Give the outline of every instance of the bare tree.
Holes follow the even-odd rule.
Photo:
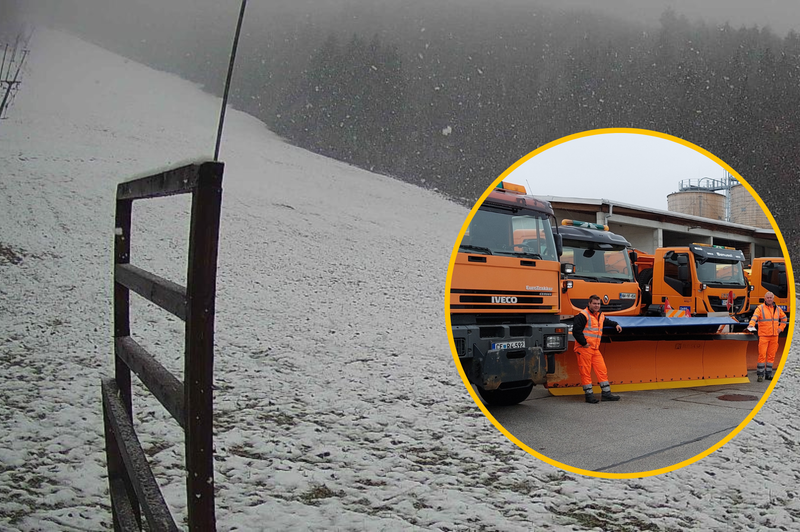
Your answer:
[[[28,44],[31,34],[26,34],[20,31],[14,40],[13,44],[6,43],[0,45],[2,48],[2,58],[0,62],[0,102],[0,119],[7,118],[8,109],[13,101],[20,87],[24,63],[29,53]]]

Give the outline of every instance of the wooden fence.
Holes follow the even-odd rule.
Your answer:
[[[149,465],[133,425],[131,386],[131,371],[135,374],[185,431],[185,444],[188,523],[190,530],[216,530],[213,464],[213,373],[216,276],[223,169],[224,165],[218,162],[205,162],[181,167],[120,184],[117,189],[114,282],[114,378],[102,379],[102,396],[110,495],[115,530],[143,530],[142,513],[147,521],[146,530],[178,530]],[[187,287],[181,286],[130,264],[130,236],[133,201],[187,193],[192,193],[192,201],[189,242]],[[131,290],[185,321],[185,353],[183,383],[132,338],[130,327],[130,294]]]

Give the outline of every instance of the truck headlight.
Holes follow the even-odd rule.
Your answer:
[[[563,341],[564,337],[559,335],[550,335],[545,337],[545,345],[546,349],[560,349],[564,347]]]

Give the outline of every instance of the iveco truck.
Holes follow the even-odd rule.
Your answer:
[[[513,189],[503,184],[494,189],[480,206],[460,242],[449,287],[450,315],[453,339],[459,361],[470,383],[475,385],[484,402],[491,405],[515,404],[526,399],[535,384],[546,384],[548,367],[552,372],[554,365],[553,354],[565,351],[567,347],[567,327],[560,323],[560,282],[562,266],[559,261],[561,250],[560,238],[554,236],[555,217],[550,204],[527,195],[522,187]],[[564,265],[563,272],[571,271],[569,265]]]

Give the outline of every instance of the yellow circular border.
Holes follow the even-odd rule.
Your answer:
[[[732,168],[719,158],[702,148],[680,138],[651,130],[631,128],[605,128],[585,131],[553,141],[531,152],[513,164],[491,183],[472,208],[461,228],[454,244],[449,261],[445,287],[445,316],[450,348],[458,372],[468,391],[479,408],[498,430],[519,447],[535,457],[557,468],[587,476],[612,479],[643,478],[673,471],[700,460],[723,446],[739,433],[756,415],[772,392],[784,368],[792,340],[796,310],[795,286],[792,267],[787,247],[777,223],[769,210],[753,188]],[[638,473],[605,473],[581,469],[554,460],[527,446],[506,430],[490,413],[469,382],[459,361],[453,338],[450,311],[450,291],[453,269],[458,251],[458,245],[476,212],[492,190],[512,172],[529,159],[555,146],[580,138],[609,133],[637,134],[665,139],[685,146],[709,158],[724,168],[740,182],[755,199],[767,217],[776,234],[787,265],[791,313],[792,319],[790,323],[785,348],[774,378],[757,404],[749,414],[733,431],[707,450],[689,459],[682,461],[671,466]]]

